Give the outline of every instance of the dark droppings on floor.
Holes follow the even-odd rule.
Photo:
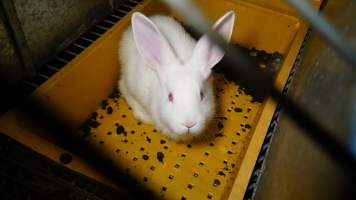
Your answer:
[[[110,106],[108,106],[106,110],[107,114],[112,114],[113,110],[114,109]]]
[[[219,133],[215,134],[215,137],[223,137],[225,135],[222,133]]]
[[[162,191],[166,191],[167,189],[164,185],[162,188]]]
[[[242,112],[243,111],[242,108],[239,108],[238,107],[234,108],[234,111],[237,112]]]
[[[150,139],[147,135],[146,138],[147,142],[151,143],[151,137]]]
[[[108,105],[109,105],[108,100],[103,100],[101,103],[101,107],[104,111],[106,109]]]
[[[218,175],[223,176],[225,176],[225,173],[223,171],[219,171],[218,174]]]
[[[219,130],[223,129],[224,127],[223,123],[220,121],[218,121],[217,126]]]
[[[250,129],[251,129],[251,125],[249,124],[245,124],[245,128]]]
[[[126,136],[125,132],[126,134],[126,132],[123,126],[120,125],[116,128],[116,132],[118,135],[123,134]]]
[[[157,152],[157,159],[158,161],[163,163],[164,161],[163,162],[164,158],[164,154],[161,152]]]
[[[86,137],[90,136],[91,130],[92,128],[96,128],[102,124],[97,121],[98,116],[97,112],[93,112],[90,118],[85,121],[81,126],[79,129],[83,132],[82,137]]]

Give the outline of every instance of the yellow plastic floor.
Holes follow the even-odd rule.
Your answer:
[[[134,119],[123,98],[109,99],[103,110],[99,104],[116,88],[119,70],[117,54],[117,45],[123,30],[130,22],[130,14],[122,19],[84,51],[35,91],[33,95],[59,115],[63,116],[73,127],[79,127],[96,109],[99,126],[95,128],[87,139],[120,167],[156,193],[167,199],[242,199],[255,162],[276,106],[271,99],[265,99],[263,103],[251,102],[252,97],[246,94],[234,83],[226,81],[218,74],[215,78],[220,112],[212,126],[215,136],[212,140],[195,143],[177,143],[164,138],[149,125],[140,123]],[[237,15],[232,41],[245,47],[280,53],[284,59],[276,78],[276,86],[283,88],[307,30],[307,24],[303,21],[281,0],[266,1],[252,0],[245,1],[235,0],[224,0],[218,1],[196,0],[199,5],[211,19],[215,20],[228,10],[234,10]],[[40,153],[60,163],[59,157],[65,150],[53,143],[49,133],[44,133],[41,124],[37,124],[13,110],[0,117],[0,131],[28,146]],[[65,166],[107,184],[113,184],[80,158],[74,155],[73,161]],[[175,14],[156,0],[146,0],[134,9],[149,15],[159,13],[174,15]],[[313,4],[317,7],[322,3],[318,0],[312,0]]]
[[[183,198],[190,199],[219,199],[231,189],[232,183],[240,167],[252,133],[258,119],[261,103],[254,102],[251,96],[245,94],[236,84],[227,81],[220,75],[215,75],[217,88],[215,93],[219,96],[217,101],[221,111],[217,116],[210,130],[214,133],[213,138],[198,142],[184,143],[178,143],[165,138],[151,126],[140,122],[135,119],[130,109],[122,97],[107,100],[103,102],[103,106],[98,109],[96,120],[100,125],[92,130],[88,140],[112,159],[114,163],[142,183],[147,188],[167,199],[179,199]]]

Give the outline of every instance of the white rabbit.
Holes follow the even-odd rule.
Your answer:
[[[132,16],[132,27],[130,27],[124,32],[119,45],[119,58],[121,65],[121,77],[119,81],[119,89],[129,105],[133,108],[134,116],[140,121],[153,124],[161,133],[174,140],[188,140],[196,137],[203,133],[206,126],[213,117],[215,110],[215,97],[213,93],[212,78],[209,78],[211,72],[211,68],[219,62],[224,54],[217,46],[211,42],[207,35],[202,36],[197,42],[187,33],[181,25],[171,17],[163,16],[155,16],[148,18],[139,12],[135,12]],[[235,16],[233,11],[228,12],[215,23],[213,28],[229,43],[232,33],[234,24]]]

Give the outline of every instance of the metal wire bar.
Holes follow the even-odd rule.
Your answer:
[[[185,0],[161,0],[173,9],[177,11],[201,33],[207,33],[210,38],[226,52],[225,57],[227,66],[229,69],[229,73],[233,74],[236,81],[243,81],[243,82],[247,88],[253,88],[259,95],[270,96],[281,105],[289,116],[301,127],[305,130],[303,133],[309,137],[325,151],[337,161],[350,170],[355,176],[356,172],[356,159],[354,154],[331,134],[325,127],[300,105],[290,98],[282,94],[278,89],[273,86],[273,79],[271,75],[262,72],[246,57],[237,49],[233,48],[227,44],[215,33],[210,29],[211,25],[206,19],[203,13],[192,2]]]
[[[287,2],[295,8],[310,24],[326,41],[329,44],[334,48],[339,55],[353,67],[356,69],[356,53],[352,47],[347,41],[343,39],[342,35],[327,21],[323,15],[319,13],[314,9],[312,7],[307,1],[303,0],[287,0]]]
[[[352,94],[353,94],[351,98],[350,103],[349,103],[351,107],[351,115],[350,119],[351,123],[351,139],[349,145],[355,155],[356,153],[356,104],[353,102],[356,102],[356,85],[352,90]]]

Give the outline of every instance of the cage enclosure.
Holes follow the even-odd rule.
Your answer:
[[[131,15],[134,11],[139,11],[147,15],[161,14],[173,16],[188,26],[178,14],[158,1],[153,0],[135,1],[128,1],[111,15],[82,36],[53,60],[39,70],[35,77],[27,81],[30,90],[34,90],[31,95],[70,125],[79,130],[81,137],[110,159],[115,167],[132,177],[145,187],[164,199],[242,199],[266,134],[271,123],[276,104],[269,98],[259,100],[239,85],[227,79],[219,73],[213,73],[216,99],[219,112],[211,126],[213,137],[205,140],[189,142],[176,142],[162,136],[153,126],[139,122],[133,116],[131,109],[120,94],[115,92],[120,71],[118,59],[118,44],[121,34],[130,23]],[[289,75],[308,30],[308,24],[281,1],[248,1],[230,0],[214,1],[196,0],[197,4],[212,22],[229,10],[234,10],[237,16],[232,37],[232,43],[237,45],[262,68],[276,73],[275,85],[282,90],[287,83]],[[116,187],[113,182],[102,175],[81,158],[57,144],[41,123],[36,122],[14,109],[0,117],[0,131],[45,156],[71,169],[112,187]],[[63,153],[69,153],[72,157],[71,161],[63,163]],[[321,1],[311,1],[315,7],[320,7]]]

